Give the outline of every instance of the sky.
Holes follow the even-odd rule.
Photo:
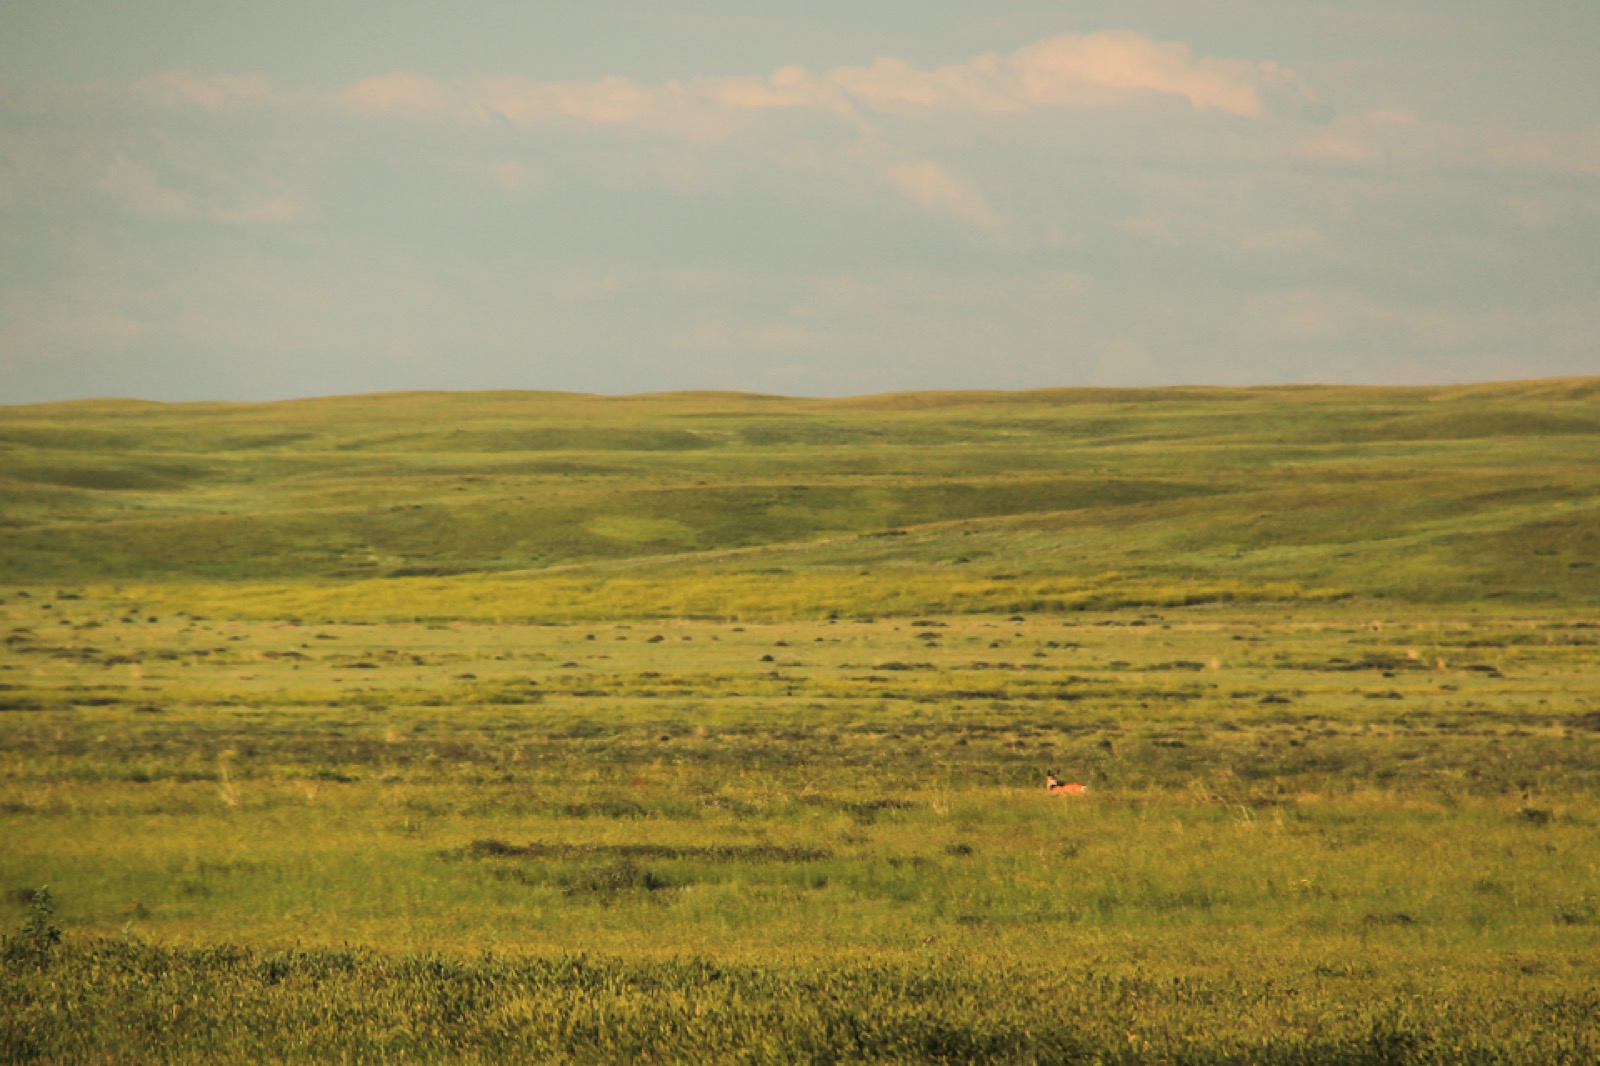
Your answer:
[[[1105,385],[1338,383],[1423,384],[1600,374],[1600,5],[1591,0],[1394,0],[1380,4],[1247,0],[808,0],[696,0],[214,3],[210,0],[0,2],[0,405],[111,396],[166,400],[258,400],[412,389],[546,389],[612,394],[713,388],[818,397],[909,390]]]

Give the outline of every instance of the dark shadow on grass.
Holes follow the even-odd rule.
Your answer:
[[[495,839],[476,840],[465,847],[445,853],[451,858],[491,859],[495,858],[556,859],[605,858],[624,860],[657,859],[688,859],[719,862],[773,863],[822,861],[833,857],[830,850],[789,845],[732,845],[686,846],[658,844],[576,844],[533,842],[519,846]]]

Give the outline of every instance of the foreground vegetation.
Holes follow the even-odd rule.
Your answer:
[[[978,396],[823,402],[729,398],[417,397],[322,401],[273,409],[33,408],[0,411],[17,497],[6,497],[0,622],[1,1058],[7,1061],[551,1061],[1573,1062],[1600,1058],[1600,640],[1594,383],[1567,382],[1468,390]],[[1084,797],[1046,796],[1045,769],[1090,784]],[[166,464],[168,482],[81,484]]]
[[[157,1048],[164,1061],[800,1061],[1198,1063],[1592,1062],[1596,1049],[1596,993],[1525,980],[1496,991],[1457,981],[1422,978],[1374,997],[1347,974],[1310,975],[1283,985],[1234,977],[1161,978],[1056,969],[1022,974],[943,965],[750,966],[691,961],[394,957],[356,951],[264,952],[231,948],[187,951],[109,943],[63,950],[45,966],[11,960],[10,1017],[0,1049],[10,1060],[143,1061]],[[66,1028],[57,1019],[65,1013],[79,1020]]]

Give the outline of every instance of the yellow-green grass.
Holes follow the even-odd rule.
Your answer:
[[[0,1059],[13,1061],[423,1061],[1592,1062],[1600,1052],[1600,611],[1596,383],[1579,381],[1436,390],[1193,390],[927,395],[816,402],[760,397],[395,396],[242,407],[108,404],[1,409],[0,644]],[[1047,769],[1090,784],[1083,798],[1046,795]]]
[[[1294,590],[1380,595],[1412,602],[1595,602],[1600,596],[1600,419],[1595,378],[1448,389],[1073,390],[1009,394],[936,394],[833,401],[706,395],[612,398],[534,394],[424,394],[253,405],[67,404],[0,408],[0,579],[33,587],[142,580],[304,582],[414,576],[515,574],[518,584],[560,572],[618,589],[592,611],[746,611],[738,584],[772,569],[792,570],[789,598],[766,613],[822,608],[871,613],[883,589],[841,581],[859,570],[915,572],[935,609],[951,609],[965,590],[1020,576],[1046,583],[1047,605],[1177,602],[1192,588],[1263,600]],[[469,617],[485,588],[475,576],[460,587],[399,586],[397,597],[458,598]],[[975,610],[1003,609],[998,594],[977,596]],[[805,585],[807,575],[842,589],[829,596]]]
[[[1449,1047],[1473,1046],[1504,1061],[1583,1060],[1596,1035],[1570,1021],[1596,980],[1600,660],[1589,619],[1549,608],[1504,613],[1352,603],[748,623],[677,620],[573,624],[297,624],[130,611],[125,600],[11,594],[5,606],[4,700],[3,879],[9,925],[21,928],[31,887],[49,884],[67,942],[55,964],[88,995],[110,994],[91,971],[186,973],[261,1025],[314,1026],[314,1001],[284,1007],[261,968],[345,967],[344,997],[390,988],[421,951],[505,984],[491,1011],[397,1057],[438,1058],[509,1039],[504,1010],[576,1018],[566,986],[521,988],[514,961],[586,954],[604,974],[614,1027],[541,1047],[552,1056],[608,1057],[603,1036],[666,1023],[625,989],[687,959],[712,960],[750,987],[673,985],[780,1058],[844,1024],[910,1010],[917,1034],[975,1002],[1007,1034],[992,1055],[1016,1062],[1062,1052],[1061,1016],[1089,1010],[1069,1031],[1104,1056],[1111,1022],[1159,1047],[1291,1062],[1309,1046],[1356,1061],[1449,1061]],[[811,1035],[788,1030],[804,982],[840,982],[869,966],[882,986]],[[239,1046],[210,1023],[176,1043],[155,1035],[137,1047],[204,1057]],[[42,1048],[111,1048],[116,1034],[41,1024]],[[1090,782],[1086,798],[1048,797],[1041,786],[1045,768]],[[935,975],[954,999],[906,999],[899,982]],[[1383,1018],[1408,1033],[1411,1059],[1370,1041]],[[367,1020],[367,1054],[400,1031],[382,1011]],[[220,944],[251,950],[240,976],[207,951]],[[178,994],[167,977],[140,992],[164,1012]],[[373,950],[363,963],[273,952]],[[769,995],[760,1023],[721,1014]],[[661,1060],[693,1058],[691,1046],[655,1044]],[[1001,1039],[972,1018],[959,1039]],[[1266,1042],[1247,1056],[1234,1046],[1246,1033]],[[732,1029],[699,1038],[745,1047]],[[271,1054],[296,1059],[288,1035]]]

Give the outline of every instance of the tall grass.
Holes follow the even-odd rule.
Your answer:
[[[1600,1052],[1595,991],[1552,987],[1525,977],[1513,998],[1456,973],[1418,978],[1399,997],[1373,996],[1353,975],[1333,969],[1278,986],[1211,977],[1171,979],[1069,966],[981,968],[943,963],[858,964],[832,967],[746,966],[691,959],[657,962],[574,956],[534,960],[379,955],[360,951],[175,950],[114,940],[58,950],[44,963],[8,944],[0,1014],[0,1052],[10,1061],[324,1062],[539,1061],[671,1062],[756,1061],[1215,1063],[1435,1063],[1582,1064]],[[1538,1002],[1537,1010],[1507,1010],[1507,1002]]]

